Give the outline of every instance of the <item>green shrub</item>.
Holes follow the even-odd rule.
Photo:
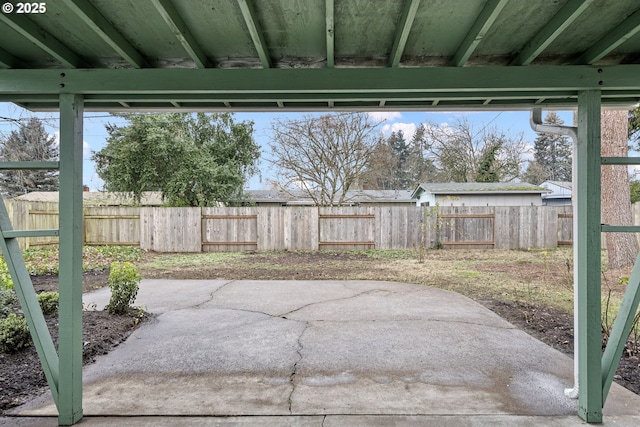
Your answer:
[[[4,258],[0,257],[0,288],[9,289],[13,288],[13,283],[9,272],[8,267]]]
[[[14,291],[11,289],[4,288],[0,286],[0,318],[6,317],[12,310],[13,306],[15,303],[16,297]]]
[[[23,317],[11,313],[5,318],[0,320],[0,351],[7,353],[13,353],[18,351],[31,345],[31,339],[26,321]]]
[[[37,295],[37,299],[40,306],[44,315],[53,315],[57,314],[59,305],[59,292],[42,292]]]
[[[112,262],[108,280],[108,284],[111,290],[111,297],[106,309],[110,314],[122,314],[126,313],[129,307],[134,303],[138,290],[138,285],[141,279],[141,276],[136,266],[129,262]]]

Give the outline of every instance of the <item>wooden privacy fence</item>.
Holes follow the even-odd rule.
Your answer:
[[[551,248],[572,243],[572,225],[571,206],[478,207],[441,207],[391,206],[313,207],[301,206],[186,208],[105,206],[101,207],[84,207],[84,245],[131,245],[158,252],[193,252],[267,250],[320,250],[387,249],[414,249],[423,245],[427,247],[519,249],[536,248]],[[16,229],[57,229],[59,216],[57,202],[9,203],[9,211]],[[57,237],[22,238],[21,246],[57,244]]]
[[[438,209],[412,206],[362,207],[257,207],[221,208],[141,208],[141,248],[161,252],[188,252],[254,250],[319,250],[388,249],[414,249],[422,246],[433,247],[439,244],[445,247],[515,249],[550,248],[571,242],[571,226],[562,221],[571,211],[570,207],[533,206],[515,207],[442,207]]]

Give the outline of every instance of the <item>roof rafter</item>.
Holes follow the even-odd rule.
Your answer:
[[[489,0],[484,7],[471,28],[451,61],[451,65],[458,67],[463,66],[475,50],[487,33],[509,0]]]
[[[525,45],[516,58],[512,61],[511,65],[528,65],[566,29],[570,25],[589,7],[594,0],[571,0],[566,3],[546,25]]]
[[[83,0],[63,0],[71,10],[97,34],[119,54],[135,68],[142,68],[148,66],[147,62],[142,56],[114,27],[92,4]]]
[[[272,65],[270,56],[269,56],[264,37],[258,26],[254,7],[251,0],[237,0],[239,5],[246,25],[249,31],[256,50],[264,68],[271,68]]]
[[[150,0],[162,17],[188,54],[196,64],[197,68],[206,68],[208,60],[205,54],[171,1],[169,0]]]
[[[20,14],[9,14],[1,13],[0,20],[5,23],[21,35],[30,41],[62,63],[65,67],[72,68],[76,68],[86,65],[85,61],[81,59],[78,55],[57,39],[51,34],[39,26],[24,15]]]
[[[420,0],[406,0],[395,37],[391,52],[389,64],[390,67],[398,67],[400,61],[404,51],[418,8],[420,4]]]
[[[0,67],[5,68],[14,68],[20,63],[19,59],[7,51],[1,48],[0,49]]]
[[[327,60],[327,68],[333,68],[335,64],[334,50],[335,44],[334,10],[334,0],[325,0],[325,18],[326,38]]]
[[[574,64],[592,64],[605,56],[640,31],[640,10],[637,10],[613,30],[604,36],[576,60]]]

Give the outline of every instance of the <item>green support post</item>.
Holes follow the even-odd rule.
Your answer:
[[[579,91],[578,101],[577,180],[574,184],[577,195],[577,235],[573,237],[577,248],[577,258],[575,262],[578,284],[578,353],[579,379],[579,403],[578,414],[584,420],[590,423],[601,423],[603,402],[601,366],[602,351],[601,312],[601,225],[600,221],[601,203],[601,122],[601,92],[597,90]]]
[[[82,401],[82,220],[83,210],[82,187],[83,119],[83,98],[72,94],[60,94],[60,185],[59,202],[61,210],[59,225],[60,234],[59,243],[59,371],[59,388],[58,421],[59,425],[73,425],[83,418]]]

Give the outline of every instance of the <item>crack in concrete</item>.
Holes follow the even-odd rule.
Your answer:
[[[333,302],[346,300],[351,299],[358,297],[362,295],[369,294],[378,291],[385,291],[378,289],[371,289],[351,296],[332,299],[320,301],[312,302],[280,315],[278,316],[286,319],[286,316],[304,309],[309,307],[315,305]]]
[[[212,292],[209,294],[209,298],[206,300],[194,305],[190,306],[189,308],[197,309],[210,302],[214,299],[216,293],[217,293],[230,284],[236,282],[236,280],[230,280],[225,283],[224,283]]]
[[[297,374],[297,370],[298,364],[302,361],[303,357],[302,351],[304,347],[303,348],[302,342],[302,338],[305,333],[310,326],[309,322],[304,322],[305,326],[298,337],[297,342],[297,347],[296,351],[299,357],[297,361],[293,365],[291,374],[289,380],[291,387],[291,391],[288,397],[288,406],[289,414],[293,416],[292,407],[292,403],[293,395],[296,389],[295,378]]]

